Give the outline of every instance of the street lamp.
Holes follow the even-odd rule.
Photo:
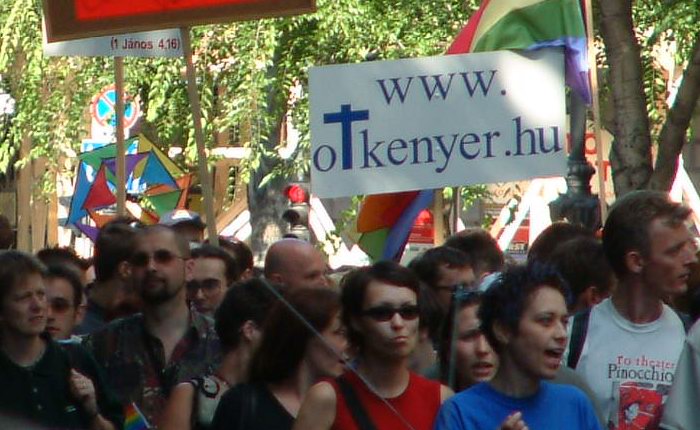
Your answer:
[[[550,214],[553,221],[566,220],[573,224],[578,224],[586,227],[593,231],[598,230],[601,226],[601,217],[598,196],[591,193],[590,180],[596,169],[585,159],[586,104],[577,92],[571,91],[569,96],[570,102],[570,123],[571,147],[567,162],[568,170],[566,178],[567,188],[566,192],[550,203]]]

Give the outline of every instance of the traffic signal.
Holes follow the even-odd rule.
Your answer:
[[[292,237],[310,241],[310,236],[308,228],[309,206],[309,196],[310,196],[308,183],[296,182],[290,184],[285,188],[284,193],[287,199],[287,208],[282,215],[282,219],[289,223],[289,228],[285,237]]]

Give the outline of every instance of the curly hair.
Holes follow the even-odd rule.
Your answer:
[[[483,293],[481,304],[478,311],[478,316],[481,323],[482,331],[493,348],[497,353],[501,353],[502,347],[495,335],[494,327],[498,322],[511,333],[518,333],[519,325],[525,310],[529,304],[531,298],[536,291],[543,287],[549,287],[558,290],[569,303],[569,288],[553,266],[536,262],[526,266],[512,266],[503,271],[487,291]]]

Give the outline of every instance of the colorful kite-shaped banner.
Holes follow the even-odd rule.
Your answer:
[[[142,135],[126,140],[126,157],[127,193],[139,197],[148,202],[151,208],[134,207],[133,203],[127,206],[128,211],[137,218],[149,223],[157,222],[159,216],[168,211],[186,207],[189,188],[192,182],[192,175],[184,173],[164,152]],[[80,154],[73,195],[66,224],[75,226],[93,240],[95,232],[85,220],[87,216],[98,229],[115,216],[103,211],[116,204],[116,144],[108,144]]]

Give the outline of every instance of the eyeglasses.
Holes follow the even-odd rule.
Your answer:
[[[208,294],[213,292],[221,287],[221,282],[217,279],[210,278],[202,280],[194,280],[188,281],[186,286],[187,290],[190,294],[195,294],[201,289],[203,293]]]
[[[482,292],[478,290],[470,290],[464,289],[455,292],[455,300],[459,302],[464,302],[476,299],[477,298],[482,296]]]
[[[67,300],[63,298],[55,298],[49,301],[49,305],[52,312],[58,314],[62,314],[68,311],[73,305]]]
[[[419,317],[419,309],[417,305],[408,305],[397,308],[389,306],[379,306],[366,309],[361,312],[362,316],[367,316],[379,322],[385,322],[391,320],[397,312],[403,320],[414,320]]]
[[[177,255],[167,250],[161,249],[153,252],[153,254],[151,255],[145,252],[139,252],[132,255],[129,261],[133,266],[142,267],[147,266],[152,258],[155,263],[165,265],[170,263],[174,260],[179,258],[182,259],[183,257]]]

